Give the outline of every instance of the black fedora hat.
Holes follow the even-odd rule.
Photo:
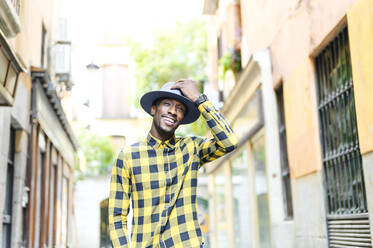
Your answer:
[[[175,99],[181,102],[186,106],[187,110],[185,115],[181,124],[188,124],[193,122],[197,120],[200,116],[200,112],[196,106],[189,98],[185,97],[179,89],[171,89],[174,83],[175,82],[169,82],[164,84],[160,90],[156,91],[152,91],[145,94],[140,98],[140,103],[142,107],[147,113],[151,115],[151,108],[153,104],[157,99],[162,98],[168,98]]]

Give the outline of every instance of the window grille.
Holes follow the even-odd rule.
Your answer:
[[[290,173],[288,160],[287,147],[286,136],[285,115],[284,111],[283,88],[282,84],[276,92],[278,106],[279,126],[280,148],[281,173],[282,177],[283,203],[284,201],[285,217],[287,219],[293,219],[293,212],[292,197],[290,177]]]
[[[347,27],[345,27],[316,58],[316,64],[318,95],[318,107],[322,148],[322,157],[325,180],[327,202],[329,247],[371,247],[369,223],[361,155],[360,153],[355,109],[353,85]]]

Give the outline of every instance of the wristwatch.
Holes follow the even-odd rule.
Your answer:
[[[197,107],[204,102],[208,100],[207,96],[205,94],[202,94],[197,98],[198,99],[194,102]]]

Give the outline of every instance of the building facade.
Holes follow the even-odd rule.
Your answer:
[[[216,161],[208,170],[210,203],[210,247],[371,247],[373,228],[373,159],[373,123],[372,116],[373,108],[369,101],[373,95],[373,51],[370,45],[373,41],[373,2],[368,0],[324,1],[259,1],[237,0],[205,0],[204,14],[209,15],[209,80],[220,91],[224,104],[222,111],[240,138],[239,149],[228,157]]]
[[[62,108],[60,98],[71,85],[67,73],[59,73],[55,54],[65,46],[69,46],[69,41],[58,41],[57,30],[59,1],[36,0],[38,1],[15,1],[0,1],[0,32],[1,50],[0,75],[1,79],[0,90],[0,208],[0,247],[71,247],[75,246],[73,206],[73,186],[74,154],[77,148],[77,143]]]

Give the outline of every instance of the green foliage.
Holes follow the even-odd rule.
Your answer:
[[[226,53],[219,59],[218,63],[220,68],[219,72],[222,73],[218,76],[220,77],[224,80],[226,74],[229,69],[230,71],[231,63],[231,55],[230,53]]]
[[[85,172],[81,172],[77,175],[80,179],[85,175],[89,176],[106,174],[109,170],[114,160],[114,149],[110,142],[109,137],[103,137],[96,134],[86,129],[81,129],[77,131],[77,136],[80,148],[82,151],[86,161],[86,167],[87,167]],[[79,163],[76,164],[79,165]]]
[[[146,92],[158,89],[166,82],[175,81],[182,78],[190,78],[197,81],[206,80],[207,48],[207,37],[206,24],[199,20],[193,20],[187,23],[178,21],[171,30],[159,30],[154,35],[154,42],[152,47],[145,47],[139,42],[128,40],[127,45],[129,44],[130,52],[136,63],[136,78],[137,84],[136,105],[138,106],[140,97]]]
[[[219,66],[219,70],[220,74],[219,76],[223,81],[225,78],[225,76],[228,70],[232,70],[233,73],[236,74],[241,71],[241,53],[240,49],[235,49],[227,52],[220,58],[218,62]]]

